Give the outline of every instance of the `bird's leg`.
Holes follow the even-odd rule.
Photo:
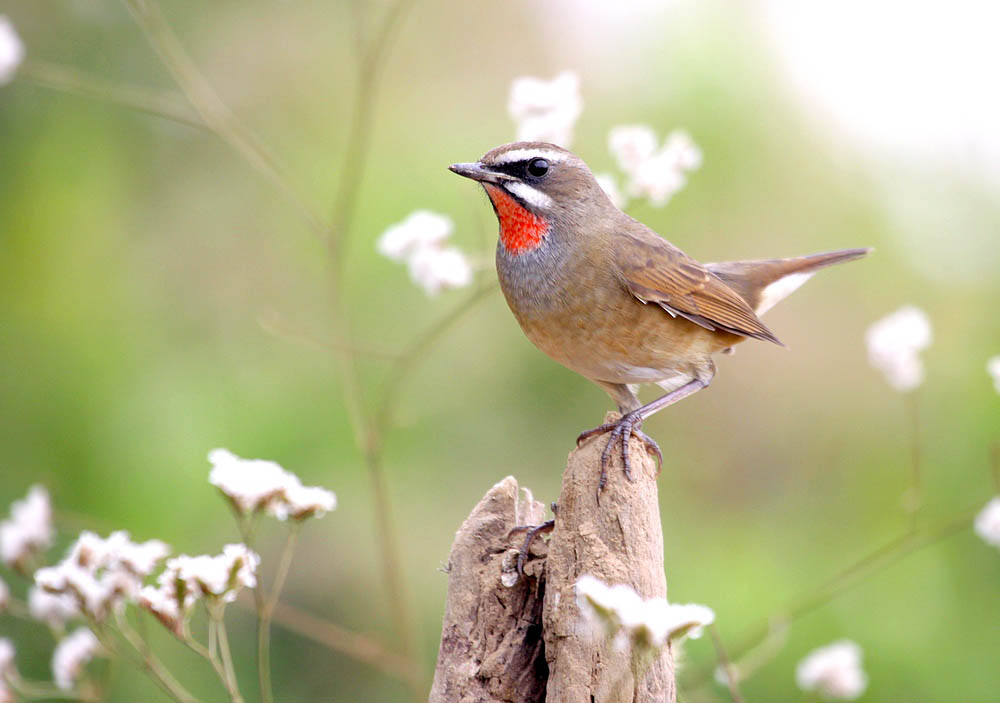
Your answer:
[[[507,535],[509,539],[513,534],[524,531],[526,534],[524,542],[518,553],[517,562],[517,571],[520,576],[524,575],[523,567],[530,551],[530,547],[534,540],[538,535],[552,532],[555,525],[555,517],[538,525],[516,526]],[[557,512],[557,505],[554,501],[550,506],[554,516]]]
[[[640,430],[643,420],[660,410],[679,401],[708,385],[700,380],[695,379],[651,402],[632,411],[623,414],[617,422],[604,424],[580,434],[577,439],[577,445],[593,436],[611,431],[611,435],[601,455],[601,474],[599,482],[599,493],[606,484],[607,468],[615,444],[620,442],[623,467],[627,478],[631,481],[631,467],[628,446],[632,434],[639,439],[656,455],[658,462],[658,472],[663,462],[662,453],[656,442]]]

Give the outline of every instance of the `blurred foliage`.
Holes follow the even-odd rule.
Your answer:
[[[296,183],[315,203],[330,203],[342,179],[361,179],[358,218],[346,253],[347,297],[358,341],[396,351],[466,298],[463,291],[428,299],[408,282],[404,269],[374,253],[377,234],[418,207],[448,213],[457,221],[457,244],[489,262],[496,225],[481,193],[444,169],[512,138],[505,94],[513,77],[579,70],[586,106],[573,147],[598,170],[612,165],[604,140],[611,125],[634,122],[687,129],[705,152],[705,165],[665,209],[638,206],[632,213],[700,260],[797,254],[849,246],[876,246],[871,259],[822,274],[768,317],[791,351],[749,343],[722,361],[713,387],[647,423],[667,457],[660,483],[670,599],[712,605],[724,640],[734,644],[763,619],[908,527],[900,499],[908,480],[910,430],[904,403],[866,363],[862,337],[867,323],[905,302],[924,306],[936,326],[921,403],[927,498],[919,520],[932,524],[989,498],[988,444],[1000,437],[1000,403],[983,370],[986,357],[1000,351],[1000,276],[944,282],[923,277],[908,265],[911,242],[886,210],[881,184],[899,172],[846,145],[790,98],[749,5],[647,6],[627,25],[611,25],[596,47],[557,21],[573,4],[417,2],[406,17],[380,77],[371,160],[359,173],[340,171],[353,92],[356,36],[386,9],[382,3],[227,1],[163,3],[168,19],[224,99],[284,160]],[[0,91],[0,389],[1,505],[42,481],[53,493],[65,545],[82,526],[165,539],[181,551],[212,551],[237,536],[226,509],[207,483],[206,451],[216,446],[276,460],[303,478],[337,490],[341,508],[305,531],[284,599],[394,645],[376,549],[369,481],[352,434],[334,356],[308,339],[329,340],[328,265],[322,246],[288,203],[214,137],[202,131],[19,80]],[[445,335],[404,387],[386,446],[386,466],[424,674],[433,669],[446,583],[441,570],[455,528],[489,486],[511,472],[545,501],[557,497],[561,467],[578,431],[599,421],[609,402],[600,390],[543,357],[523,338],[500,296],[494,293]],[[742,687],[748,701],[795,700],[794,665],[811,648],[847,636],[863,646],[871,701],[988,701],[999,687],[1000,556],[966,530],[901,561],[792,625],[782,652]],[[174,91],[168,76],[123,8],[114,2],[14,0],[5,6],[34,59],[62,63],[113,80]],[[405,700],[403,685],[276,627],[273,658],[278,701]],[[50,650],[47,633],[6,617],[0,631],[16,638],[24,673],[44,678]],[[206,701],[224,700],[210,672],[163,635],[161,650]],[[253,699],[252,620],[237,616],[232,631],[245,695]],[[160,692],[123,667],[114,701],[159,700]],[[715,654],[707,638],[684,645],[684,667],[711,666]],[[942,171],[928,175],[975,199],[983,186]],[[361,368],[369,388],[385,375],[386,361],[370,357]],[[995,232],[1000,214],[986,210],[961,216]],[[281,539],[265,533],[264,563],[273,566]],[[728,695],[709,685],[704,700]]]

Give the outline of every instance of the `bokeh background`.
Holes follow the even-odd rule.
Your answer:
[[[667,457],[660,484],[670,600],[710,604],[724,640],[736,644],[767,617],[905,530],[911,431],[905,401],[866,363],[865,326],[906,302],[925,308],[935,326],[920,403],[927,498],[917,520],[929,526],[984,504],[992,494],[988,445],[1000,438],[1000,400],[984,370],[986,358],[1000,352],[1000,142],[1000,98],[991,83],[1000,53],[986,30],[998,19],[987,3],[960,2],[932,9],[907,3],[691,2],[413,2],[391,46],[379,80],[370,162],[360,172],[341,171],[356,75],[355,39],[376,26],[387,4],[312,1],[164,2],[164,13],[226,102],[285,161],[296,185],[327,213],[343,179],[360,179],[357,221],[346,254],[346,294],[356,337],[369,347],[395,352],[466,299],[467,290],[428,299],[396,264],[375,253],[377,235],[418,207],[446,213],[456,221],[455,242],[489,267],[496,226],[483,194],[444,169],[514,137],[505,102],[513,77],[578,72],[585,104],[572,148],[597,169],[608,169],[607,131],[620,123],[686,129],[704,152],[704,165],[665,209],[638,204],[630,212],[701,260],[787,255],[852,246],[875,246],[870,259],[822,273],[767,319],[791,350],[751,342],[723,359],[713,387],[646,423]],[[187,553],[213,552],[238,537],[227,510],[207,481],[206,451],[222,445],[243,456],[268,458],[339,495],[339,510],[307,528],[283,599],[397,647],[378,560],[370,483],[352,432],[334,355],[315,340],[329,340],[328,264],[323,247],[276,190],[209,133],[20,80],[0,89],[0,504],[7,505],[38,481],[51,489],[61,531],[54,558],[82,527],[130,530],[136,538],[161,538]],[[442,570],[454,531],[486,488],[510,473],[545,501],[557,498],[561,470],[576,433],[600,420],[609,404],[602,391],[545,358],[523,338],[500,295],[492,292],[443,337],[403,386],[386,448],[386,472],[423,674],[433,670],[446,584]],[[793,624],[782,649],[742,688],[749,701],[798,700],[794,664],[812,648],[847,636],[863,646],[869,701],[992,701],[1000,687],[1000,555],[967,530],[906,557]],[[6,0],[3,7],[26,43],[29,59],[68,65],[112,80],[173,91],[171,80],[122,6],[111,0]],[[275,626],[274,677],[279,701],[406,701],[401,683]],[[3,616],[0,633],[16,639],[23,673],[45,679],[52,643],[44,629]],[[157,647],[204,701],[225,700],[208,667],[163,635]],[[244,692],[254,698],[252,619],[235,612],[231,620]],[[117,673],[114,701],[163,700],[150,683],[124,667]],[[685,666],[696,669],[714,661],[711,642],[704,639],[684,644]],[[366,388],[377,389],[388,364],[370,357],[361,362]],[[264,533],[265,574],[273,566],[283,533],[275,525]],[[681,700],[727,700],[725,691],[710,684]]]

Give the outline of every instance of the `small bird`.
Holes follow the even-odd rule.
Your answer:
[[[584,162],[573,153],[547,142],[516,142],[491,149],[478,162],[452,164],[449,170],[482,184],[500,223],[496,265],[500,285],[509,306],[529,340],[550,357],[602,387],[618,406],[622,418],[581,433],[577,443],[607,431],[610,435],[602,454],[600,488],[605,485],[608,462],[618,444],[626,477],[632,478],[628,444],[634,434],[663,462],[658,444],[641,431],[642,421],[662,409],[710,385],[716,371],[712,356],[748,338],[782,344],[758,317],[805,282],[819,268],[863,257],[871,249],[851,249],[792,258],[702,264],[613,205]],[[639,384],[657,383],[667,393],[643,406],[635,393]]]

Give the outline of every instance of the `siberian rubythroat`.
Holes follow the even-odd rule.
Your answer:
[[[499,222],[496,268],[503,294],[526,336],[550,357],[602,387],[616,403],[623,416],[618,421],[583,432],[577,442],[604,432],[611,433],[602,455],[601,487],[614,446],[619,445],[626,475],[630,475],[629,436],[636,435],[663,462],[658,445],[640,430],[643,419],[709,385],[717,371],[711,356],[749,338],[782,344],[758,317],[805,282],[818,269],[864,256],[870,249],[851,249],[792,258],[701,264],[611,203],[585,163],[571,152],[549,143],[521,142],[500,146],[486,153],[478,162],[453,164],[449,170],[481,183],[490,199]],[[654,382],[668,392],[645,406],[636,398],[637,385]]]

